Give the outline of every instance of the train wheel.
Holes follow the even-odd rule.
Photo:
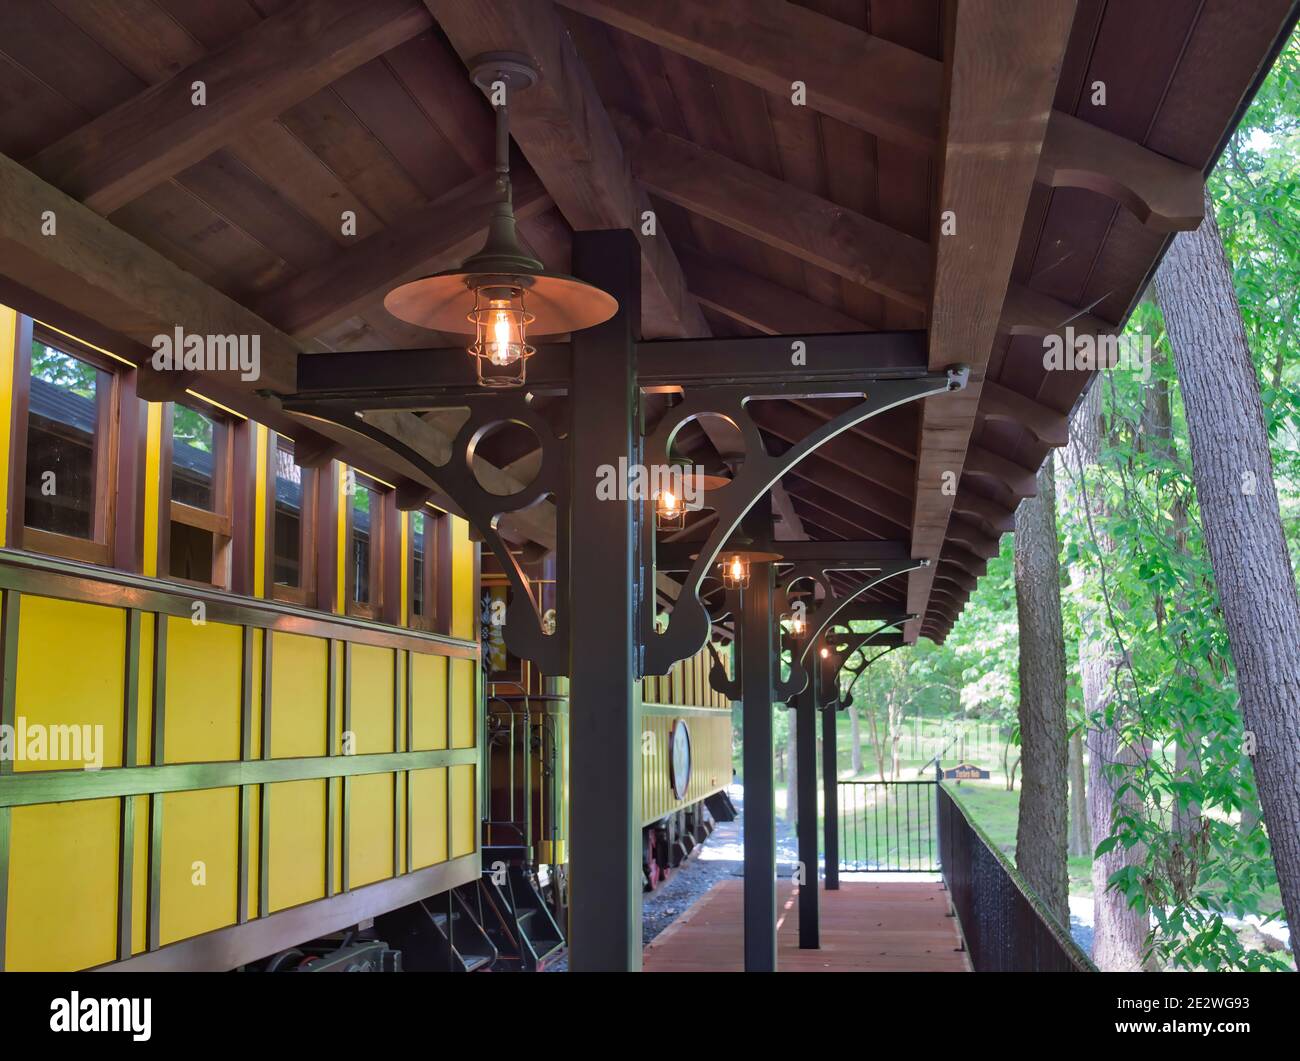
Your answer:
[[[665,878],[664,870],[657,857],[657,846],[655,831],[651,829],[645,831],[645,838],[644,859],[646,871],[647,891],[654,891]]]

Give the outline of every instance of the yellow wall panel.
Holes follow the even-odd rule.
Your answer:
[[[166,793],[162,798],[162,856],[160,938],[162,945],[235,923],[237,916],[238,878],[238,788]]]
[[[210,622],[195,625],[188,617],[168,617],[164,734],[165,762],[195,762],[239,759],[240,749],[242,631],[240,627]]]
[[[452,766],[449,771],[449,792],[450,800],[449,823],[451,856],[456,857],[471,853],[476,849],[479,829],[476,801],[476,767],[472,764]]]
[[[328,643],[326,639],[276,631],[271,633],[271,758],[327,755]]]
[[[325,780],[306,780],[269,785],[270,828],[268,898],[270,912],[325,897],[326,817],[327,784]]]
[[[412,771],[409,775],[411,790],[412,869],[418,869],[446,860],[448,856],[447,797],[448,770],[444,767]]]
[[[393,876],[394,796],[394,774],[385,773],[352,777],[348,828],[349,856],[349,889]]]
[[[352,651],[350,686],[351,700],[351,729],[355,736],[352,754],[368,754],[394,751],[394,650],[372,646],[354,645]]]
[[[23,594],[20,603],[15,716],[25,736],[14,735],[14,772],[60,769],[79,769],[98,756],[107,767],[121,766],[126,630],[126,612],[121,609]],[[71,646],[75,646],[75,666],[68,655]]]
[[[16,807],[11,812],[10,863],[7,912],[5,968],[11,971],[52,971],[81,969],[115,959],[116,951],[119,825],[120,805],[118,798]]]
[[[412,738],[413,750],[445,749],[447,745],[447,691],[448,657],[412,652]]]
[[[474,591],[474,568],[476,544],[469,540],[469,524],[458,516],[448,516],[451,521],[453,594],[451,636],[472,641],[477,638],[478,606]]]
[[[476,723],[478,712],[476,682],[478,663],[472,659],[451,659],[449,663],[450,671],[450,683],[451,747],[464,748],[475,746],[477,740]]]

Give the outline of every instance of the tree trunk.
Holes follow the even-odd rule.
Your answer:
[[[900,759],[899,753],[902,734],[902,709],[900,704],[891,703],[888,721],[890,746],[891,766],[891,779],[897,781],[900,773],[899,765]]]
[[[874,705],[868,712],[868,719],[872,746],[878,769],[879,777],[882,782],[886,781],[884,753],[883,745],[880,740],[875,709]]]
[[[853,777],[858,777],[862,771],[861,726],[856,704],[851,702],[848,709],[851,733],[851,768]]]
[[[1148,389],[1144,409],[1144,434],[1150,439],[1152,447],[1168,462],[1175,493],[1168,505],[1172,523],[1174,547],[1178,554],[1186,556],[1188,531],[1188,502],[1182,486],[1185,479],[1173,438],[1171,394],[1167,381],[1157,378]],[[1201,737],[1195,728],[1185,726],[1181,721],[1175,723],[1175,751],[1174,776],[1181,781],[1196,781],[1200,774],[1199,747]],[[1176,800],[1172,809],[1172,827],[1184,840],[1184,853],[1191,859],[1195,848],[1187,841],[1200,829],[1200,806],[1193,800],[1186,807]],[[1155,598],[1155,615],[1157,631],[1163,634],[1167,607],[1159,595]],[[1199,688],[1199,676],[1195,667],[1180,659],[1176,667]],[[1175,611],[1182,613],[1188,610],[1185,601],[1177,598],[1174,602]]]
[[[1016,866],[1060,924],[1068,926],[1068,741],[1066,677],[1060,594],[1059,548],[1056,525],[1054,475],[1050,459],[1038,474],[1038,496],[1024,499],[1016,511],[1014,544],[1016,597],[1019,629],[1020,728],[1022,773],[1016,845]]]
[[[1300,606],[1281,522],[1258,384],[1236,298],[1232,275],[1221,244],[1212,204],[1207,195],[1205,220],[1198,231],[1178,235],[1156,277],[1156,291],[1173,349],[1186,412],[1195,483],[1207,548],[1215,575],[1236,668],[1237,685],[1245,727],[1256,739],[1255,776],[1287,918],[1294,934],[1300,923],[1300,651]]]
[[[1086,798],[1085,767],[1083,757],[1083,740],[1080,732],[1076,730],[1070,738],[1070,829],[1069,854],[1073,857],[1092,857],[1092,846]]]
[[[1090,725],[1086,738],[1088,754],[1086,794],[1092,843],[1096,844],[1111,835],[1119,804],[1133,800],[1117,800],[1116,790],[1122,782],[1109,775],[1107,767],[1120,762],[1135,763],[1134,749],[1121,745],[1118,719],[1097,729],[1094,723],[1104,717],[1113,700],[1115,676],[1122,665],[1109,624],[1104,600],[1094,600],[1090,607],[1080,608],[1079,664],[1085,715]],[[1144,857],[1140,850],[1118,844],[1093,861],[1091,874],[1094,896],[1094,961],[1102,971],[1140,971],[1143,947],[1148,931],[1148,916],[1130,907],[1123,893],[1108,889],[1109,876]],[[1100,489],[1096,484],[1082,496],[1088,470],[1097,464],[1100,448],[1100,380],[1096,380],[1073,420],[1066,467],[1075,479],[1079,505],[1096,536],[1095,545],[1102,565],[1111,557],[1113,546],[1103,522],[1106,512]]]

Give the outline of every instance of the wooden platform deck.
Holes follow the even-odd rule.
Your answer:
[[[966,953],[958,949],[959,939],[953,918],[946,917],[947,899],[939,883],[843,883],[838,891],[820,893],[821,949],[800,951],[798,943],[796,888],[784,881],[778,895],[778,970],[789,972],[856,972],[970,971]],[[644,949],[643,966],[645,972],[743,972],[743,881],[720,882]]]

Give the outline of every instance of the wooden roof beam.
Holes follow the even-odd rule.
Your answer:
[[[913,557],[937,559],[943,547],[954,499],[943,486],[969,462],[968,449],[982,390],[980,384],[999,325],[1075,9],[1075,0],[1047,0],[1028,6],[1015,0],[966,0],[946,6],[945,131],[937,214],[951,210],[958,234],[937,237],[930,309],[930,369],[962,362],[970,365],[974,381],[963,391],[924,400],[913,523]],[[938,563],[910,573],[908,611],[924,616]],[[1016,465],[985,459],[980,464],[1009,476]],[[914,644],[920,628],[920,620],[907,623],[906,639]]]
[[[105,216],[233,141],[242,132],[289,109],[352,70],[430,28],[431,18],[416,0],[373,0],[361,5],[352,0],[302,0],[248,29],[229,45],[197,61],[71,133],[29,160],[31,170]],[[206,102],[195,105],[195,84],[202,82]]]
[[[944,69],[940,62],[796,4],[769,0],[711,0],[706,4],[688,0],[558,0],[566,7],[755,85],[776,96],[788,98],[796,81],[805,83],[808,107],[884,139],[937,155],[941,148]],[[1036,178],[1051,187],[1083,187],[1117,201],[1148,226],[1164,232],[1196,229],[1203,215],[1203,178],[1200,172],[1059,110],[1052,112]],[[1007,11],[1008,19],[1021,18],[1021,12]]]

